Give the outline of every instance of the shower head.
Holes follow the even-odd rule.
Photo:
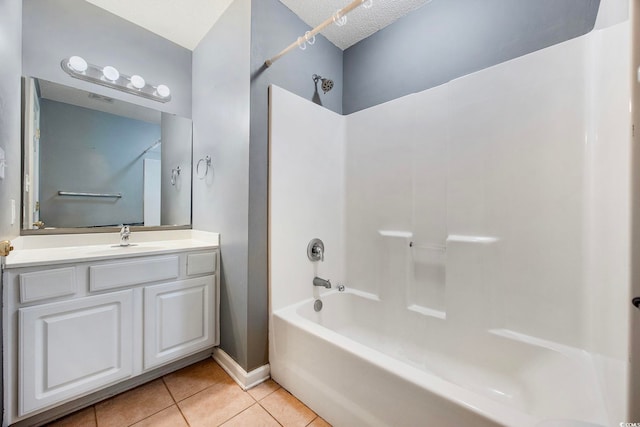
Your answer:
[[[318,81],[321,81],[321,87],[325,95],[328,92],[333,88],[334,84],[334,83],[331,79],[327,79],[315,74],[312,76],[314,82],[317,86]]]

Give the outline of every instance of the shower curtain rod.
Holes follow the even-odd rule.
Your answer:
[[[273,57],[265,61],[265,66],[269,67],[276,61],[288,53],[296,47],[300,45],[300,40],[304,41],[308,41],[308,39],[314,37],[325,28],[343,17],[355,9],[370,0],[354,0],[347,6],[339,10],[333,15],[327,19],[310,31],[304,34],[304,36],[300,37],[279,53]]]

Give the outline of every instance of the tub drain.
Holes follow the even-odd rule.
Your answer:
[[[315,300],[314,305],[314,310],[317,312],[321,311],[323,307],[323,305],[322,301],[318,299],[319,300]]]

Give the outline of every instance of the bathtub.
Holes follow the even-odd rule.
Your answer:
[[[323,309],[315,313],[312,299],[277,310],[272,315],[270,329],[272,342],[270,359],[273,378],[332,424],[338,426],[541,426],[595,426],[608,424],[595,363],[587,352],[526,336],[507,330],[486,330],[456,327],[454,322],[416,312],[389,307],[372,295],[348,289],[344,292],[333,291],[322,295]]]

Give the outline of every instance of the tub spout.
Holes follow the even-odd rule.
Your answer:
[[[328,289],[332,287],[331,286],[330,280],[325,280],[321,278],[317,277],[316,276],[313,280],[313,285],[316,286],[324,287]]]

